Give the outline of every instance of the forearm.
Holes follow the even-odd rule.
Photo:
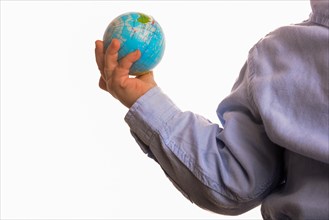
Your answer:
[[[225,214],[238,214],[246,211],[259,204],[261,200],[271,187],[270,186],[273,182],[273,172],[274,166],[271,164],[267,165],[262,164],[263,168],[254,168],[251,164],[258,165],[259,161],[251,162],[244,162],[255,158],[243,158],[243,153],[237,156],[234,147],[229,147],[219,138],[226,135],[218,125],[210,122],[202,117],[189,112],[182,112],[175,106],[167,96],[162,93],[158,87],[150,91],[143,97],[138,100],[130,110],[125,119],[131,129],[133,135],[143,150],[158,162],[167,175],[181,192],[192,201],[201,207],[217,212]],[[263,175],[257,178],[256,174]],[[241,151],[247,151],[251,149],[245,149]],[[266,168],[267,174],[263,174]]]

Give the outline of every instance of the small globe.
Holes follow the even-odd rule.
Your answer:
[[[150,16],[146,15],[142,13],[134,12],[130,12],[121,15],[115,18],[108,26],[103,36],[104,48],[105,50],[109,45],[114,37],[119,40],[121,44],[118,54],[118,60],[130,53],[138,49],[141,53],[141,57],[131,66],[129,74],[132,75],[139,75],[149,71],[153,69],[161,60],[163,56],[165,47],[165,40],[164,35],[162,29],[158,23]]]

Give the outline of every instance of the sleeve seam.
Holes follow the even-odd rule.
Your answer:
[[[261,119],[259,112],[257,110],[257,105],[254,99],[253,90],[254,92],[254,87],[253,82],[255,78],[255,71],[254,54],[253,54],[257,49],[257,45],[259,44],[257,44],[249,51],[248,62],[249,64],[247,68],[249,69],[248,73],[247,90],[247,95],[248,101],[250,104],[251,109],[254,114],[255,118],[257,118]]]

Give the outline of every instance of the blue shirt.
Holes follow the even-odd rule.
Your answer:
[[[329,219],[329,64],[329,2],[311,0],[312,12],[309,20],[299,24],[279,28],[262,39],[250,50],[248,58],[230,94],[219,105],[217,111],[221,126],[191,112],[183,112],[157,87],[150,90],[131,107],[125,118],[135,139],[145,153],[157,161],[173,184],[189,199],[201,207],[221,214],[234,215],[243,213],[260,204],[262,213],[264,219]]]

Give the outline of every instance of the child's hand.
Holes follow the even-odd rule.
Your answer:
[[[99,84],[100,88],[110,93],[114,97],[127,107],[129,108],[133,105],[136,100],[152,88],[156,86],[156,84],[154,80],[152,71],[143,75],[132,78],[129,77],[129,70],[133,63],[139,59],[141,55],[140,51],[136,51],[129,54],[123,58],[118,61],[118,51],[120,47],[120,41],[114,38],[111,43],[104,54],[103,47],[103,42],[99,40],[96,43],[95,53],[96,57],[96,61],[101,74]]]

